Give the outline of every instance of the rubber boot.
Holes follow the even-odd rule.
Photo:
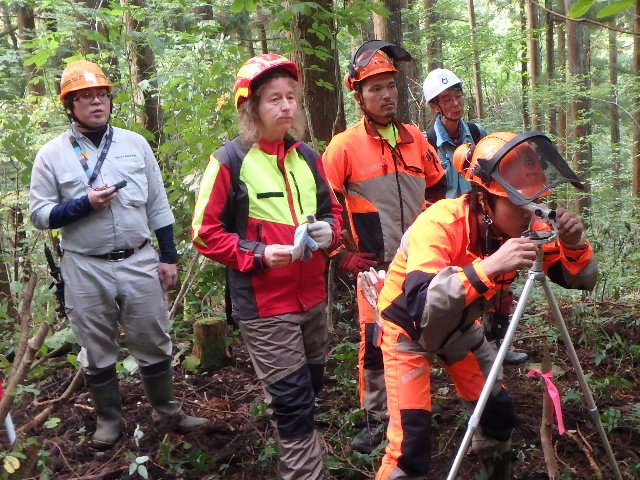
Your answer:
[[[512,480],[512,475],[511,470],[512,452],[508,451],[503,453],[496,452],[492,455],[481,456],[480,460],[483,466],[486,476],[482,478],[489,480]]]
[[[154,422],[159,429],[165,431],[175,431],[184,433],[192,431],[204,426],[209,422],[205,418],[189,416],[182,412],[180,407],[175,399],[173,389],[172,370],[170,360],[153,365],[140,368],[143,386],[148,399],[153,408],[153,412],[152,417]]]
[[[351,443],[352,449],[360,453],[369,454],[383,441],[386,431],[386,423],[379,420],[368,419],[364,427],[354,438]]]
[[[517,352],[511,349],[509,349],[506,353],[504,360],[504,364],[514,365],[518,365],[523,363],[527,361],[529,357],[527,353],[523,352]]]
[[[84,374],[86,384],[94,405],[97,417],[96,430],[90,442],[91,447],[97,450],[106,450],[113,447],[121,435],[123,430],[121,399],[118,384],[117,374],[114,365],[95,375]]]

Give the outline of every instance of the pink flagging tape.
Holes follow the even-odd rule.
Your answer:
[[[542,373],[540,369],[533,369],[528,372],[529,379],[536,374],[541,376],[545,382],[548,394],[553,404],[557,421],[559,434],[562,435],[565,431],[563,420],[560,396],[557,387],[552,383],[551,379],[553,372]]]

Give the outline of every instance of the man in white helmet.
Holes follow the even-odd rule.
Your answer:
[[[464,121],[464,96],[462,88],[462,82],[454,73],[447,69],[437,68],[429,73],[423,84],[423,90],[425,98],[436,117],[432,128],[426,132],[427,139],[438,152],[440,158],[447,177],[447,198],[456,198],[470,190],[470,184],[456,172],[452,165],[453,152],[457,146],[467,143],[473,145],[487,134],[483,127],[478,124]]]
[[[437,151],[444,170],[446,174],[447,184],[446,198],[456,198],[471,190],[470,184],[454,169],[452,160],[454,149],[463,144],[469,144],[473,147],[482,138],[488,134],[480,124],[464,121],[464,96],[461,79],[451,71],[443,68],[438,68],[431,71],[427,76],[423,85],[424,96],[430,107],[436,116],[433,126],[425,134],[429,142]],[[484,320],[488,339],[499,344],[504,337],[513,300],[512,290],[507,290],[494,300],[494,305],[490,312],[486,313]],[[524,362],[529,358],[526,353],[509,350],[505,358],[505,364],[519,364]]]

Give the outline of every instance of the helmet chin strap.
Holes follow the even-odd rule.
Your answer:
[[[86,124],[75,117],[72,107],[71,109],[71,113],[69,113],[68,108],[66,112],[70,122],[88,131],[98,131],[103,129],[109,124],[112,112],[113,112],[113,102],[110,102],[110,110],[109,115],[105,123],[99,127],[93,127]]]
[[[438,106],[440,107],[440,111],[439,114],[444,118],[452,122],[458,122],[460,121],[458,118],[458,120],[451,118],[447,117],[443,112],[443,110],[438,101]]]
[[[358,103],[365,116],[369,122],[373,124],[382,126],[383,128],[387,127],[392,124],[395,117],[395,115],[390,116],[386,123],[382,123],[374,119],[365,106],[360,94],[358,99]]]

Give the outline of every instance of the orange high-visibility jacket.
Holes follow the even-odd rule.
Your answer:
[[[323,154],[322,159],[327,178],[332,188],[344,195],[353,238],[359,251],[376,254],[378,261],[387,262],[393,258],[403,233],[428,204],[444,197],[446,186],[443,170],[437,154],[417,128],[411,125],[394,122],[398,132],[397,144],[392,150],[387,140],[380,136],[364,117],[359,123],[334,137]]]
[[[480,266],[482,257],[478,222],[469,211],[468,193],[458,198],[442,200],[423,212],[403,237],[401,245],[391,265],[379,298],[378,306],[383,318],[400,326],[415,340],[421,339],[421,343],[430,351],[441,349],[454,334],[472,323],[482,315],[485,301],[491,299],[497,291],[509,288],[516,276],[516,272],[489,279]],[[566,288],[588,288],[594,284],[597,273],[597,265],[590,246],[587,241],[586,248],[575,250],[566,249],[561,243],[549,243],[542,246],[544,251],[543,268],[550,280]],[[537,221],[533,228],[537,230],[549,230],[550,226]]]

